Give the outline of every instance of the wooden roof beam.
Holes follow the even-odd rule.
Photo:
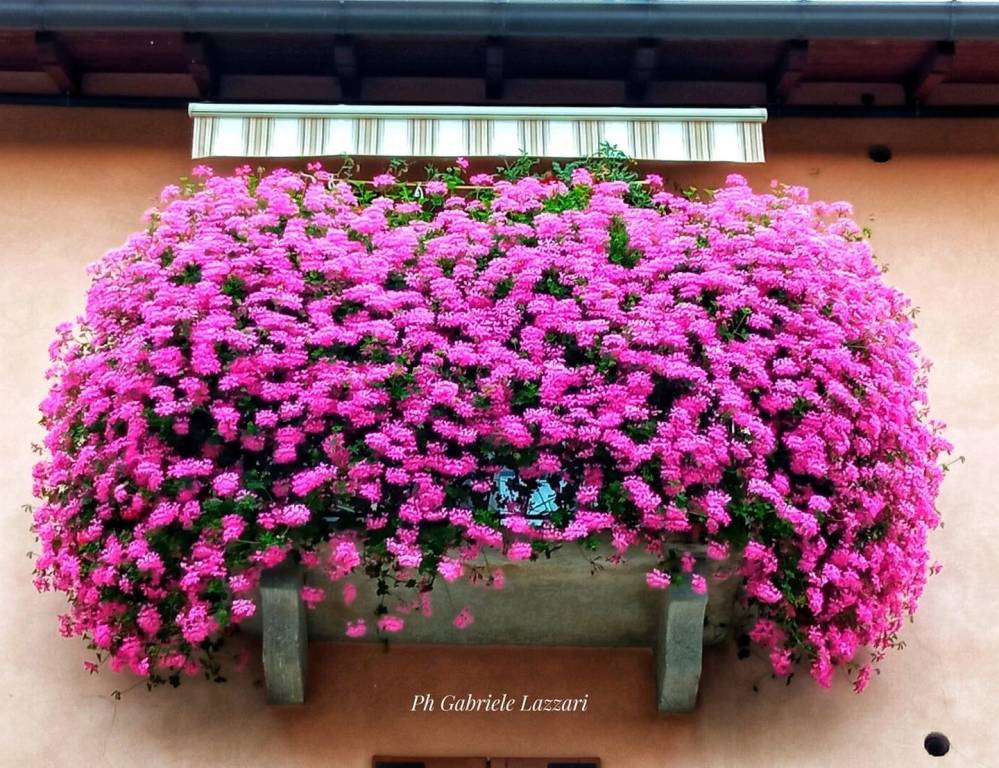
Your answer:
[[[36,31],[35,36],[35,47],[41,68],[50,78],[61,93],[70,95],[78,93],[79,89],[80,77],[74,64],[60,42],[52,32]]]
[[[193,33],[186,33],[183,38],[184,51],[188,72],[195,83],[201,98],[210,98],[217,94],[219,76],[211,43],[205,35]]]
[[[346,101],[354,101],[360,98],[361,81],[354,37],[347,35],[337,35],[334,39],[333,54],[335,73],[338,79],[342,97]]]
[[[649,85],[655,75],[659,59],[658,46],[658,40],[644,39],[638,43],[633,53],[631,66],[626,86],[626,97],[629,103],[640,103],[645,100]]]
[[[771,102],[781,104],[787,101],[791,93],[801,80],[808,58],[809,44],[807,40],[791,40],[786,47],[779,64],[772,76],[769,88]]]
[[[505,50],[503,44],[502,38],[490,37],[487,42],[485,53],[485,80],[486,98],[490,100],[501,99],[503,94]]]
[[[953,66],[956,53],[955,43],[951,41],[938,41],[911,75],[907,88],[907,99],[910,104],[916,105],[924,103],[939,84],[946,80]]]

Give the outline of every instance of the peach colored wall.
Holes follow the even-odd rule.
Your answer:
[[[114,702],[108,692],[134,685],[130,678],[83,673],[83,643],[57,635],[58,596],[33,593],[27,552],[34,546],[22,505],[30,501],[31,441],[39,437],[35,408],[44,393],[45,350],[55,324],[81,310],[86,281],[83,267],[135,229],[160,187],[188,171],[189,121],[180,111],[127,111],[4,107],[0,109],[0,430],[0,563],[2,687],[0,691],[0,766],[325,766],[363,768],[374,754],[600,756],[607,768],[768,766],[912,766],[932,762],[921,745],[930,730],[945,731],[954,745],[945,765],[999,766],[999,704],[993,694],[999,681],[995,548],[999,530],[992,483],[999,475],[999,398],[995,381],[999,352],[995,298],[999,289],[999,121],[773,121],[766,129],[767,165],[742,168],[760,186],[773,177],[811,187],[817,197],[853,200],[860,221],[873,227],[879,256],[891,266],[888,278],[921,305],[919,339],[935,362],[931,403],[968,462],[953,469],[940,502],[947,526],[932,537],[945,571],[931,582],[916,622],[904,631],[908,649],[890,656],[879,679],[859,698],[845,684],[826,692],[804,679],[787,686],[771,681],[760,663],[736,661],[731,647],[707,651],[700,706],[694,715],[659,720],[654,711],[651,653],[643,651],[435,648],[313,646],[309,704],[299,709],[268,709],[256,680],[259,666],[221,686],[196,681],[148,693],[139,685]],[[408,712],[413,694],[469,691],[591,697],[586,714],[453,715]],[[719,165],[670,169],[683,183],[717,184],[730,168]],[[865,148],[874,142],[891,144],[896,158],[884,166],[868,161]]]

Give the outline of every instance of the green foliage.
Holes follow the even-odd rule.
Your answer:
[[[558,298],[566,298],[572,295],[572,288],[562,283],[558,272],[553,269],[548,269],[543,272],[540,280],[535,284],[535,292],[548,295]]]
[[[526,177],[532,174],[534,166],[538,165],[539,159],[524,153],[511,162],[507,161],[503,166],[498,166],[496,170],[500,177],[505,180],[513,182]]]
[[[641,253],[629,247],[629,237],[625,222],[618,217],[614,217],[609,230],[608,257],[611,262],[628,268],[634,267],[641,258]]]

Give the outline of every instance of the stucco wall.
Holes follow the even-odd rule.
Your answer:
[[[825,692],[806,679],[785,686],[770,680],[762,663],[737,661],[730,646],[707,650],[699,708],[694,715],[662,719],[656,716],[650,651],[503,649],[313,645],[309,704],[296,710],[266,707],[256,664],[224,686],[188,681],[179,690],[132,688],[117,703],[108,693],[134,686],[133,678],[83,673],[84,645],[59,637],[55,621],[63,601],[32,591],[28,516],[20,507],[30,501],[31,442],[40,436],[35,410],[44,393],[45,351],[56,323],[74,316],[83,306],[86,264],[123,240],[163,185],[188,171],[189,121],[182,112],[4,107],[0,109],[0,530],[0,670],[0,766],[368,766],[373,754],[599,756],[607,768],[767,766],[908,766],[932,763],[921,747],[927,731],[944,731],[954,745],[944,764],[981,767],[999,764],[999,704],[993,694],[999,679],[995,546],[999,528],[992,483],[999,474],[999,400],[995,378],[999,365],[996,298],[999,284],[999,121],[773,121],[766,127],[767,165],[742,168],[758,186],[774,178],[811,187],[818,198],[852,200],[860,220],[873,228],[875,249],[891,267],[887,277],[920,305],[918,338],[934,362],[931,405],[967,462],[953,469],[939,502],[947,525],[932,536],[933,549],[946,568],[930,582],[916,622],[905,630],[906,650],[891,655],[866,694],[856,697],[845,683]],[[589,697],[588,712],[562,715],[409,713],[413,694],[467,692]],[[731,168],[717,166],[670,168],[670,175],[684,183],[716,185]],[[871,143],[889,144],[896,157],[878,166],[865,156]]]

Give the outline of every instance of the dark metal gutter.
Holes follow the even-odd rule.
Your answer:
[[[838,38],[919,39],[946,40],[999,38],[999,2],[914,2],[907,0],[868,2],[817,2],[813,0],[754,0],[742,2],[698,2],[694,0],[649,0],[610,2],[573,0],[332,0],[1,0],[0,27],[58,31],[78,29],[164,29],[214,33],[449,34],[503,36],[582,36],[607,37],[807,39]]]

